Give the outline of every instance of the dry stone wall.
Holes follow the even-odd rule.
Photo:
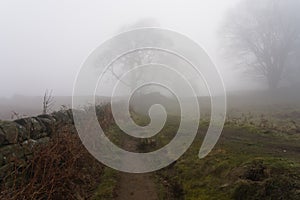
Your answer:
[[[12,121],[0,121],[0,183],[3,183],[3,180],[6,180],[5,177],[9,176],[13,170],[18,166],[15,165],[26,165],[33,155],[34,146],[47,143],[50,139],[58,134],[67,126],[68,133],[74,133],[75,128],[72,111],[71,109],[67,110],[63,110],[47,115],[41,115],[34,117],[23,118]],[[96,114],[101,125],[104,130],[114,123],[110,105],[96,106]],[[83,112],[81,111],[73,111],[76,112]]]
[[[34,117],[30,117],[26,118],[18,119],[14,121],[0,121],[0,183],[10,174],[15,166],[15,162],[17,159],[19,164],[21,163],[26,164],[28,160],[32,157],[33,151],[32,147],[38,144],[42,144],[47,143],[54,134],[56,134],[57,130],[64,126],[69,125],[73,125],[73,119],[71,110],[64,110],[62,111],[55,112],[49,115],[41,115]]]

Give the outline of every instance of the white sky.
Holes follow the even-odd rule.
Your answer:
[[[65,0],[0,0],[0,96],[10,96],[14,94],[33,95],[42,95],[46,88],[53,89],[55,95],[71,95],[74,81],[78,70],[88,54],[106,39],[114,35],[121,26],[133,23],[143,18],[156,18],[163,28],[168,28],[185,34],[201,44],[206,49],[214,60],[217,48],[215,33],[228,8],[232,7],[238,0],[199,0],[191,1],[157,0],[115,0],[110,1],[98,0],[85,1]],[[232,85],[231,78],[227,78],[227,88]],[[222,66],[218,67],[224,70]]]

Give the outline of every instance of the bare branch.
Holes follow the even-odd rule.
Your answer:
[[[46,89],[43,99],[43,112],[41,113],[45,114],[49,113],[52,109],[55,103],[54,101],[54,97],[52,95],[52,90],[50,90],[50,92],[47,90]]]

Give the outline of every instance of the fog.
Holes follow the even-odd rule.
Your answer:
[[[300,200],[300,0],[95,0],[0,0],[0,199],[29,199],[34,200],[49,199],[100,199],[117,200],[138,199],[149,200],[168,199],[219,199],[223,200],[238,199],[283,199]]]
[[[216,34],[219,26],[228,9],[235,4],[236,0],[191,1],[187,2],[180,1],[64,1],[31,1],[0,1],[0,22],[1,26],[0,39],[0,67],[1,71],[0,86],[0,96],[9,97],[15,94],[24,95],[43,95],[46,89],[53,89],[53,95],[71,96],[74,80],[80,67],[91,51],[107,39],[118,33],[122,27],[131,25],[144,18],[154,18],[162,28],[172,29],[188,36],[203,46],[216,63],[218,50]],[[223,75],[228,88],[235,88],[231,72]],[[217,66],[224,72],[225,67],[221,64]]]
[[[279,88],[291,89],[294,93],[299,91],[299,49],[300,18],[297,11],[300,7],[296,0],[281,1],[267,0],[262,1],[236,0],[229,0],[173,1],[169,0],[163,1],[70,1],[12,1],[0,1],[0,67],[1,71],[0,84],[0,101],[2,113],[8,113],[20,106],[37,111],[36,105],[41,103],[41,98],[47,89],[52,90],[57,102],[56,109],[63,104],[70,104],[70,98],[76,78],[83,64],[86,60],[97,47],[112,37],[125,31],[143,27],[158,27],[174,31],[186,36],[199,44],[206,52],[219,71],[228,95],[242,90],[243,94],[253,91],[267,91]],[[114,81],[118,81],[118,77],[124,74],[124,59],[116,68],[117,77],[113,73],[101,82],[103,87],[98,87],[97,96],[110,96],[114,85]],[[209,91],[202,91],[206,84],[198,77],[192,75],[188,74],[192,85],[197,85],[197,96],[207,96]],[[168,60],[172,65],[182,69],[183,63],[165,55],[164,58],[153,58],[157,61]],[[143,79],[158,75],[145,72],[147,76]],[[171,42],[167,36],[162,42]],[[114,52],[116,48],[108,49],[108,53]],[[174,84],[175,88],[181,87],[179,83]],[[99,78],[95,76],[87,79],[94,79]],[[136,64],[126,63],[132,67]],[[31,100],[24,96],[32,96]],[[127,87],[128,93],[132,89]]]

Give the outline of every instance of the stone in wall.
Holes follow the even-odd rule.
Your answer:
[[[1,128],[0,129],[0,146],[4,145],[6,142],[6,138],[5,134]]]
[[[55,129],[55,128],[57,121],[53,116],[49,115],[40,115],[36,117],[38,118],[37,119],[42,123],[43,123],[46,128],[46,132],[52,134]]]
[[[30,138],[35,139],[41,138],[46,136],[48,135],[46,126],[37,118],[36,117],[33,117],[29,118],[25,118],[17,120],[15,120],[16,123],[24,127],[26,131],[28,134],[24,137],[22,138],[22,142],[23,141]]]
[[[3,158],[2,162],[5,164],[14,161],[16,159],[21,159],[25,157],[25,152],[23,147],[19,144],[15,144],[11,145],[7,145],[0,148],[0,153]]]
[[[70,133],[76,133],[73,117],[72,110],[64,110],[56,112],[49,115],[40,115],[36,117],[29,117],[12,121],[0,121],[0,182],[6,182],[5,177],[10,174],[14,168],[26,165],[26,161],[30,160],[33,155],[33,147],[39,144],[47,144],[50,140],[50,138],[56,136],[54,135],[59,134],[64,130],[64,126],[68,127],[67,132]],[[101,111],[99,115],[112,122],[112,117],[106,118],[105,114],[109,114],[109,110],[100,109]],[[86,117],[85,112],[80,110],[73,111],[75,112],[79,112],[82,118]]]
[[[13,121],[0,121],[0,147],[4,145],[13,144],[19,143],[29,139],[33,139],[36,140],[41,138],[48,137],[60,127],[69,124],[73,124],[73,118],[71,110],[65,110],[56,112],[50,115],[40,115],[36,117],[32,117],[24,118]]]
[[[73,124],[73,117],[72,112],[69,108],[69,110],[63,110],[56,112],[55,112],[50,115],[56,119],[58,124]]]
[[[49,142],[52,135],[61,127],[69,124],[73,124],[72,114],[71,110],[62,111],[56,112],[50,115],[40,115],[36,117],[29,117],[20,119],[13,121],[0,121],[0,183],[4,175],[8,173],[11,169],[11,167],[17,165],[17,163],[23,163],[32,157],[33,151],[33,147],[39,144],[45,144]]]
[[[2,139],[3,141],[1,145],[10,144],[14,144],[20,142],[18,141],[22,141],[22,138],[26,135],[26,131],[23,126],[20,125],[15,122],[4,121],[0,121],[0,128],[5,137],[5,139]]]

